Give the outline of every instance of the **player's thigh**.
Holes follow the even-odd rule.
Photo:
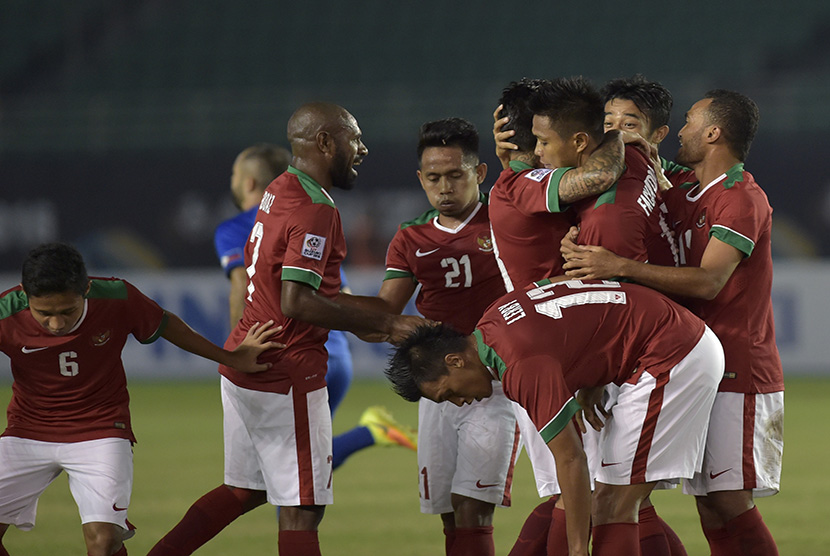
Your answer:
[[[0,442],[0,523],[14,525],[23,530],[29,530],[34,526],[38,499],[43,492],[60,473],[61,468],[57,461],[57,443],[43,442],[13,437],[1,437]]]
[[[133,479],[133,455],[131,441],[115,437],[67,444],[62,447],[60,457],[62,465],[68,476],[70,490],[78,506],[82,523],[102,522],[117,525],[122,531],[122,538],[128,538],[131,534],[132,528],[127,520],[127,513],[130,502]]]
[[[451,500],[452,479],[455,474],[458,450],[458,431],[454,420],[446,417],[445,413],[452,405],[447,403],[436,403],[422,397],[419,401],[418,448],[417,452],[421,511],[428,514],[445,514],[453,511]]]
[[[494,383],[492,396],[462,407],[450,406],[447,412],[454,418],[458,432],[458,443],[456,469],[452,483],[452,493],[480,501],[506,507],[510,506],[513,470],[520,447],[520,438],[512,403],[503,393],[500,383]]]
[[[764,394],[748,394],[729,392],[719,392],[713,406],[702,471],[684,484],[684,493],[703,496],[710,492],[747,490],[757,497],[774,495],[779,491],[783,452],[783,430],[784,398],[783,391]]]
[[[625,383],[621,386],[617,404],[613,407],[600,441],[601,460],[596,479],[606,484],[622,485],[692,477],[702,464],[710,413],[719,380],[723,372],[723,357],[720,345],[713,333],[707,329],[697,346],[669,372],[654,376],[644,371],[636,384]]]
[[[270,503],[281,506],[322,505],[332,503],[331,449],[332,435],[327,390],[323,388],[306,393],[299,393],[293,390],[287,394],[254,391],[240,388],[223,378],[222,387],[225,415],[226,462],[225,481],[230,486],[266,491]]]

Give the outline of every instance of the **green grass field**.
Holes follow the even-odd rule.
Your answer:
[[[193,501],[222,482],[222,431],[218,381],[213,382],[139,383],[131,385],[133,422],[139,441],[135,448],[135,481],[129,519],[138,526],[137,535],[126,544],[131,555],[143,554],[180,519]],[[328,555],[443,555],[443,539],[439,517],[419,514],[416,454],[401,448],[374,447],[353,456],[335,475],[335,504],[328,508],[320,533],[322,551]],[[830,529],[826,523],[830,481],[825,475],[830,452],[825,436],[830,418],[830,380],[795,378],[787,380],[786,443],[782,493],[758,504],[784,555],[825,554],[830,546]],[[39,505],[37,526],[29,533],[10,528],[4,543],[13,556],[49,556],[85,553],[77,511],[64,474],[44,493]],[[234,554],[276,554],[276,525],[274,508],[266,505],[240,518],[196,554],[204,556]],[[353,425],[366,405],[385,404],[400,420],[414,424],[417,419],[417,407],[398,398],[381,381],[357,381],[335,417],[335,433],[345,431]],[[523,455],[515,476],[513,508],[496,510],[495,533],[497,555],[508,553],[526,515],[539,503],[527,458]],[[691,556],[709,554],[699,528],[692,499],[674,491],[654,493],[653,499],[660,515],[676,529]],[[9,385],[0,386],[0,402],[5,407],[11,392]]]

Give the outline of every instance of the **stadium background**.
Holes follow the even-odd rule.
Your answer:
[[[344,105],[358,118],[369,152],[354,191],[333,193],[343,216],[349,248],[346,269],[357,292],[371,294],[379,287],[386,244],[399,223],[429,208],[415,177],[415,140],[422,121],[460,115],[476,123],[482,136],[482,157],[491,166],[485,189],[494,182],[498,165],[492,152],[491,115],[502,87],[515,78],[584,74],[598,83],[639,72],[666,85],[674,94],[675,106],[663,155],[672,158],[685,111],[710,88],[732,88],[757,100],[763,118],[746,166],[767,192],[774,210],[775,309],[778,339],[786,374],[813,403],[802,417],[788,411],[788,458],[784,479],[790,490],[763,508],[780,515],[771,527],[779,540],[799,539],[781,554],[819,553],[830,541],[825,527],[800,519],[830,494],[817,468],[828,458],[791,426],[826,427],[829,415],[819,408],[830,377],[826,284],[830,281],[830,180],[822,166],[830,155],[830,2],[800,1],[645,0],[629,3],[599,0],[579,5],[533,0],[513,4],[491,1],[358,2],[171,0],[6,0],[0,3],[0,290],[18,283],[21,260],[32,246],[58,239],[78,245],[95,273],[124,276],[218,343],[227,333],[227,286],[212,248],[214,226],[235,212],[228,195],[230,167],[238,151],[254,142],[267,141],[285,145],[285,122],[299,103],[324,99]],[[213,477],[221,477],[221,441],[214,385],[169,383],[169,400],[149,380],[134,391],[136,421],[143,441],[137,457],[161,462],[161,470],[137,460],[136,513],[145,526],[143,544],[161,535],[208,484],[198,467],[178,480],[180,461],[211,462]],[[130,379],[215,377],[215,367],[159,342],[147,348],[129,344],[125,356]],[[49,520],[30,534],[14,534],[13,541],[49,554],[68,553],[53,540],[79,547],[76,511],[64,489],[42,501],[42,521],[56,514],[66,529],[48,534]],[[187,451],[174,451],[171,422],[192,426],[176,409],[192,391],[200,391],[193,412],[209,401],[213,412],[203,433],[188,432]],[[367,517],[337,539],[360,543],[362,527],[395,514],[351,508],[348,501],[371,489],[360,486],[358,494],[342,489],[343,510],[333,510],[323,527],[331,531],[350,514]],[[407,499],[399,518],[416,528],[404,543],[412,554],[422,554],[420,539],[440,542],[436,522],[418,515],[415,500]],[[379,377],[386,348],[354,342],[357,375]],[[141,476],[171,475],[170,486],[193,478],[191,491],[165,487],[167,498],[149,509]],[[358,383],[358,402],[338,416],[349,422],[380,390]],[[271,544],[273,516],[265,516],[258,527],[240,530],[241,543],[262,535]],[[0,356],[0,401],[8,399],[10,378],[6,356]],[[364,458],[359,465],[375,480],[385,472]],[[397,411],[414,420],[413,410],[390,400]],[[683,514],[689,531],[698,530],[693,514]],[[142,405],[160,396],[163,407]],[[156,512],[166,512],[156,525],[150,521]]]

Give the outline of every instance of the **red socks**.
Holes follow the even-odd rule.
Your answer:
[[[319,544],[318,535],[317,531],[288,531],[280,531],[278,536],[279,554],[283,556],[321,556]]]
[[[481,526],[483,527],[465,528],[455,528],[455,539],[449,552],[447,556],[495,556],[495,551],[493,537],[493,526]]]
[[[564,555],[568,554],[567,524],[565,510],[560,508],[554,508],[553,512],[553,516],[547,540],[547,550],[545,554],[550,555]]]
[[[731,556],[736,555],[759,556],[778,556],[777,546],[770,532],[765,524],[756,506],[727,523],[724,529],[704,529],[704,533],[708,541],[713,556]]]
[[[445,536],[445,554],[448,556],[451,554],[452,548],[455,541],[455,528],[449,529],[444,527],[443,531]]]
[[[640,553],[639,534],[639,525],[636,523],[608,523],[610,524],[597,525],[592,528],[592,556],[598,556],[638,555]]]
[[[179,523],[149,551],[148,556],[187,556],[207,542],[243,513],[243,505],[230,489],[223,485],[206,494],[193,504]]]
[[[684,546],[682,542],[674,530],[658,515],[657,517],[663,528],[666,539],[668,542],[670,549],[671,556],[688,556]]]
[[[653,506],[649,506],[640,509],[638,517],[640,549],[642,556],[671,556],[671,549],[665,534],[662,521],[657,514]]]
[[[508,556],[543,556],[547,554],[546,547],[552,523],[554,507],[557,500],[555,496],[535,507],[524,523],[518,537]]]

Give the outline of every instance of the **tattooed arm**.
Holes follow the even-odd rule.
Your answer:
[[[605,192],[619,179],[625,169],[625,146],[621,133],[615,130],[611,130],[606,133],[602,142],[582,166],[570,170],[564,174],[559,184],[559,199],[562,204],[569,204]]]

